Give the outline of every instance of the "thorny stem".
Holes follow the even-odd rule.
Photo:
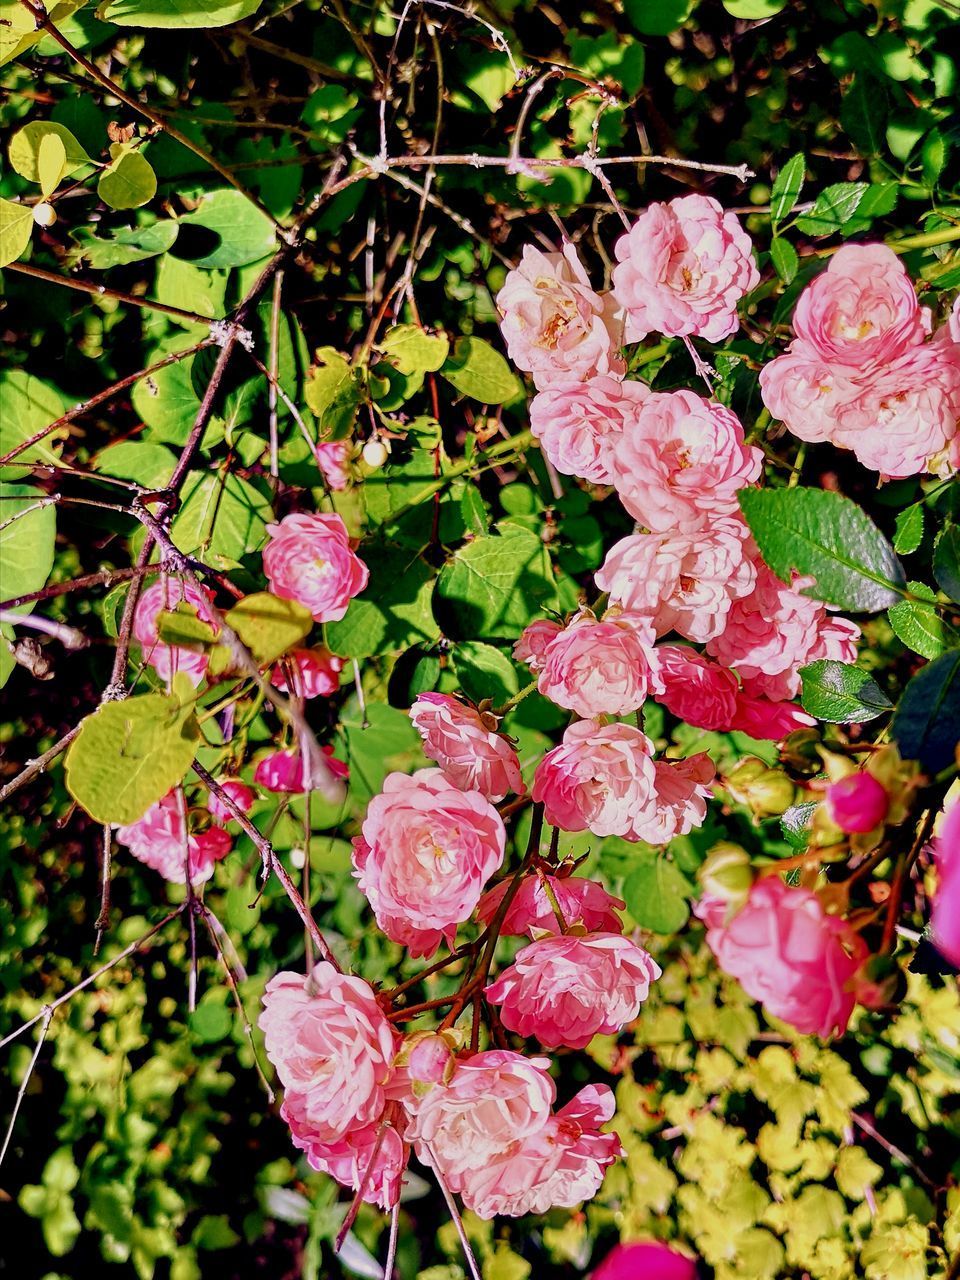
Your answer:
[[[0,1154],[0,1165],[2,1165],[12,1138],[18,1114],[31,1077],[35,1068],[53,1016],[53,1008],[48,1006],[42,1015],[42,1027],[30,1062],[20,1084]]]
[[[84,575],[64,582],[50,584],[36,591],[31,592],[0,602],[0,610],[15,609],[24,604],[47,600],[65,594],[95,586],[111,586],[121,581],[125,581],[135,576],[137,571],[131,568],[125,568]]]
[[[103,824],[102,831],[100,866],[101,900],[99,913],[95,925],[94,955],[98,955],[104,934],[109,926],[112,851],[112,831],[109,824]]]

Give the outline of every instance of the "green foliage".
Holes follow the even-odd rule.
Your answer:
[[[804,708],[819,720],[835,723],[863,723],[873,719],[891,709],[893,705],[871,677],[857,667],[831,660],[820,660],[800,670],[802,685],[801,701]]]

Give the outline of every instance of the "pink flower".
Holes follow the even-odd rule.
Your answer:
[[[697,1280],[697,1269],[695,1261],[679,1253],[657,1240],[617,1245],[592,1274],[592,1280],[642,1280],[678,1280]]]
[[[742,689],[738,691],[736,712],[729,728],[745,733],[754,739],[780,741],[796,730],[816,724],[816,719],[791,702],[781,701],[771,701],[766,697],[753,695]]]
[[[735,332],[739,326],[737,306],[741,298],[757,286],[760,277],[752,256],[752,243],[734,214],[725,212],[716,200],[699,194],[651,205],[614,247],[618,265],[613,270],[613,295],[627,315],[627,341],[637,341],[653,331],[669,336],[697,335],[715,343]]]
[[[350,476],[349,466],[350,452],[350,445],[348,441],[321,441],[311,444],[312,452],[328,489],[335,491],[340,491],[347,487]]]
[[[643,823],[636,825],[637,837],[653,845],[664,845],[673,839],[702,825],[706,815],[706,801],[712,794],[710,785],[715,777],[715,768],[707,753],[700,753],[685,759],[673,761],[659,760],[655,762],[656,778],[655,808],[647,811]]]
[[[953,343],[960,344],[960,294],[958,294],[953,303],[952,309],[944,327],[949,338]]]
[[[809,442],[824,442],[834,438],[840,413],[856,400],[862,389],[852,369],[832,363],[821,355],[810,343],[795,339],[787,353],[769,362],[760,371],[759,380],[763,402],[773,417],[784,423],[793,434]]]
[[[687,646],[675,645],[660,645],[657,649],[658,669],[665,689],[655,697],[677,718],[691,725],[712,731],[729,729],[736,714],[739,687],[735,676],[728,670]]]
[[[621,381],[609,376],[596,376],[585,382],[578,381],[554,385],[536,395],[530,405],[530,427],[544,452],[560,473],[580,477],[596,484],[612,484],[609,456],[638,408],[650,393],[646,385],[637,381]]]
[[[520,266],[510,271],[496,299],[509,357],[518,368],[531,373],[538,390],[569,380],[584,381],[599,374],[622,376],[625,366],[618,350],[620,339],[611,299],[606,300],[594,291],[572,243],[566,242],[561,253],[547,253],[528,245],[523,249]]]
[[[362,837],[355,840],[353,862],[359,886],[368,898],[380,928],[388,937],[409,947],[413,956],[431,956],[443,937],[452,942],[457,924],[468,919],[476,907],[485,883],[502,864],[505,845],[505,828],[498,812],[477,791],[462,792],[438,769],[423,769],[410,776],[399,773],[388,774],[381,793],[370,802],[362,828]]]
[[[179,672],[187,675],[194,686],[199,685],[205,676],[208,660],[207,655],[184,646],[170,645],[158,640],[158,617],[161,612],[175,612],[181,604],[194,608],[198,618],[209,625],[216,635],[221,628],[211,607],[213,596],[212,591],[200,590],[191,582],[163,573],[138,598],[134,614],[133,636],[141,648],[144,660],[153,667],[161,678],[168,679]]]
[[[263,568],[272,592],[280,598],[294,600],[307,608],[318,622],[338,621],[345,615],[350,600],[365,589],[369,576],[367,567],[351,550],[345,525],[339,515],[298,513],[287,516],[282,521],[267,526],[269,541],[263,552]]]
[[[787,886],[777,875],[763,877],[754,883],[746,903],[726,925],[714,918],[707,932],[707,941],[722,970],[737,979],[750,997],[762,1003],[769,1013],[787,1022],[803,1034],[824,1036],[844,1032],[855,1004],[854,976],[869,954],[865,943],[843,918],[827,914],[818,896],[810,890]]]
[[[301,1105],[302,1096],[298,1094],[293,1104],[288,1100],[281,1106],[280,1113],[290,1128],[294,1145],[305,1152],[307,1161],[313,1169],[329,1175],[354,1192],[358,1191],[363,1183],[363,1201],[379,1205],[384,1210],[394,1207],[399,1198],[403,1175],[409,1156],[409,1150],[402,1137],[404,1120],[399,1108],[389,1107],[382,1118],[363,1127],[351,1128],[344,1137],[333,1141],[319,1141],[303,1117]]]
[[[410,712],[410,717],[423,740],[425,755],[438,763],[452,784],[463,790],[478,791],[492,802],[501,801],[510,791],[522,793],[525,789],[516,752],[507,740],[495,731],[496,720],[448,695],[428,692],[418,696]]]
[[[640,707],[650,690],[660,687],[653,658],[654,633],[648,621],[625,614],[598,621],[588,612],[581,612],[543,650],[543,662],[538,681],[538,691],[556,704],[587,718],[602,714],[625,715]]]
[[[328,744],[321,747],[322,758],[311,771],[300,751],[278,751],[268,754],[257,763],[254,774],[254,781],[265,789],[279,793],[299,794],[311,790],[325,791],[328,779],[326,772],[322,778],[319,770],[324,769],[336,779],[345,779],[349,774],[348,766],[333,755],[333,747]]]
[[[757,577],[753,561],[745,554],[750,531],[740,517],[717,517],[708,528],[693,533],[667,532],[629,535],[613,545],[595,579],[598,588],[609,593],[611,604],[651,620],[658,636],[673,630],[690,640],[704,642],[721,632],[732,601],[750,593]]]
[[[844,832],[853,833],[870,832],[884,821],[890,806],[889,796],[882,783],[867,771],[859,771],[848,775],[828,785],[824,801],[831,821]]]
[[[652,757],[653,745],[640,729],[622,722],[598,727],[594,721],[584,720],[570,725],[565,732],[561,744],[546,754],[537,767],[532,792],[533,800],[544,803],[546,822],[563,830],[576,831],[588,829],[601,836],[616,835],[629,840],[640,839],[639,830],[654,820],[656,797],[656,770]]]
[[[546,649],[562,630],[561,624],[551,619],[538,619],[527,626],[513,648],[513,656],[519,661],[525,662],[534,674],[542,670],[545,661]]]
[[[244,783],[238,779],[219,780],[222,788],[244,814],[248,813],[255,800],[255,793]],[[219,797],[211,792],[208,801],[208,808],[212,816],[222,822],[234,820],[233,815]]]
[[[514,963],[483,991],[489,1001],[500,1006],[500,1016],[505,1027],[525,1037],[536,1037],[548,1050],[563,1046],[582,1050],[596,1034],[615,1034],[636,1018],[651,983],[662,971],[645,951],[620,933],[594,933],[580,936],[558,934],[532,942],[517,954]]]
[[[136,858],[159,873],[171,883],[185,884],[188,864],[191,884],[205,883],[212,876],[215,863],[221,860],[232,850],[232,840],[228,832],[215,824],[200,832],[188,834],[185,819],[185,806],[182,794],[176,787],[154,804],[136,823],[119,827],[116,832],[117,841],[128,848]]]
[[[590,932],[622,933],[622,923],[616,912],[625,908],[625,903],[609,894],[599,882],[576,876],[563,877],[544,875],[543,880],[549,884],[566,924],[580,923]],[[528,875],[522,881],[506,913],[500,931],[502,936],[528,936],[532,938],[543,932],[558,932],[559,924],[540,875]],[[483,924],[490,924],[511,884],[510,878],[483,894],[477,908],[477,917]]]
[[[302,698],[332,697],[339,689],[339,676],[345,661],[322,647],[311,649],[295,649],[288,653],[274,667],[271,674],[271,684],[282,692],[291,692]]]
[[[884,244],[848,244],[840,248],[830,261],[827,269],[803,290],[794,312],[793,325],[797,338],[808,343],[827,362],[849,368],[859,375],[887,364],[922,342],[930,326],[929,313],[920,308],[911,280],[900,258]]]
[[[934,846],[939,882],[934,898],[930,924],[934,943],[951,964],[960,968],[960,802],[954,802],[941,826]]]
[[[657,532],[695,532],[709,528],[720,517],[738,515],[737,492],[759,479],[763,455],[759,449],[745,444],[742,425],[730,410],[686,390],[664,393],[651,393],[640,407],[611,455],[612,478],[625,508],[647,529]]]
[[[336,1142],[381,1118],[388,1102],[385,1088],[399,1040],[366,981],[341,973],[329,962],[318,962],[309,977],[291,972],[280,972],[267,983],[258,1025],[264,1033],[266,1052],[285,1088],[285,1105],[299,1134],[323,1142]]]

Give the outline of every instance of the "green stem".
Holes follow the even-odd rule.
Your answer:
[[[536,690],[538,682],[534,680],[510,697],[501,707],[494,709],[493,714],[501,718],[528,696],[528,695]]]
[[[960,239],[960,225],[956,225],[900,239],[887,240],[887,244],[895,253],[901,253],[916,249],[934,247]]]

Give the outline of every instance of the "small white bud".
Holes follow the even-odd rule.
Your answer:
[[[384,442],[377,437],[366,442],[362,451],[362,456],[365,463],[372,468],[376,469],[383,466],[387,459],[389,451]]]
[[[58,216],[53,206],[49,203],[45,201],[34,206],[32,214],[34,222],[39,226],[46,228],[52,226],[57,220]]]

